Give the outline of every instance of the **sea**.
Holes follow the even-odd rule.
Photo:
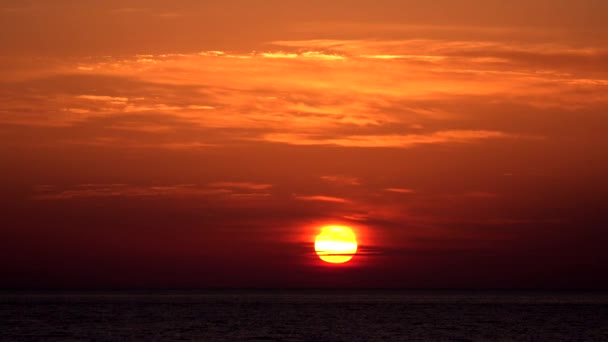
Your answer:
[[[216,290],[197,292],[96,292],[76,293],[8,292],[0,293],[0,341],[275,341],[522,341],[526,342],[555,341],[608,341],[608,293],[592,292],[439,291],[415,291],[377,290],[355,291],[323,290]]]

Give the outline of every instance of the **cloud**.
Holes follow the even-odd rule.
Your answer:
[[[117,8],[112,10],[112,12],[119,14],[124,14],[139,13],[148,11],[148,9],[146,8],[125,7],[124,7],[122,8]]]
[[[267,53],[261,53],[260,56],[267,58],[296,58],[299,56],[297,53],[293,53],[273,52],[269,52]]]
[[[369,220],[370,216],[366,214],[356,213],[355,214],[351,214],[345,215],[343,217],[344,219],[354,221],[365,221]]]
[[[222,190],[215,190],[203,189],[190,185],[154,186],[139,186],[124,184],[79,184],[72,188],[64,189],[44,189],[35,195],[33,199],[40,200],[67,200],[81,198],[104,197],[153,197],[176,196],[205,196],[210,195],[223,194],[228,191]]]
[[[164,141],[145,141],[145,139],[105,136],[99,136],[92,138],[89,137],[76,139],[74,138],[67,138],[55,141],[56,146],[63,146],[67,145],[78,146],[115,147],[134,149],[149,149],[182,150],[194,150],[204,148],[209,148],[218,147],[216,145],[199,141],[182,141],[178,142]],[[127,129],[131,135],[135,132],[149,135],[153,135],[159,132],[170,131],[157,126],[149,126],[151,127],[131,128]],[[122,131],[121,127],[109,126],[106,128]]]
[[[318,201],[323,202],[344,203],[349,203],[350,201],[346,199],[337,197],[327,196],[321,195],[305,196],[301,196],[297,195],[299,196],[294,196],[295,199],[305,201]]]
[[[107,102],[111,104],[124,104],[129,101],[129,99],[124,97],[101,96],[94,95],[80,95],[76,98],[95,101],[102,101]]]
[[[396,193],[406,194],[410,194],[415,192],[415,190],[406,188],[385,188],[384,191]]]
[[[217,146],[212,144],[201,142],[196,141],[194,142],[175,142],[171,143],[153,144],[148,144],[132,145],[129,147],[150,148],[154,148],[156,147],[168,149],[184,150],[188,150],[200,148],[214,147]]]
[[[266,190],[272,188],[272,184],[261,183],[243,182],[215,182],[208,184],[209,187],[218,188],[233,188],[251,190]]]
[[[195,184],[159,185],[106,184],[87,183],[83,184],[79,184],[66,188],[62,188],[57,186],[47,185],[33,187],[35,192],[33,199],[38,200],[69,200],[81,198],[125,197],[130,198],[172,198],[205,197],[213,196],[217,199],[246,199],[265,198],[270,196],[270,194],[262,191],[270,188],[263,184],[249,183],[213,183],[208,186],[199,186]],[[243,192],[245,191],[259,191],[257,192]]]
[[[359,178],[353,177],[337,175],[328,175],[324,176],[319,177],[325,181],[339,185],[343,185],[356,186],[361,185],[361,182]]]
[[[147,124],[134,122],[123,121],[117,124],[106,126],[109,129],[121,130],[132,131],[136,131],[152,133],[163,132],[174,130],[174,127],[169,125]],[[82,113],[89,113],[87,111]]]
[[[145,15],[162,19],[173,19],[178,18],[183,16],[185,14],[174,11],[163,11],[153,10],[149,8],[131,7],[124,7],[120,8],[112,9],[111,12],[117,15]]]
[[[492,40],[409,39],[405,40],[311,40],[274,42],[267,52],[204,51],[190,54],[151,54],[126,57],[90,57],[29,66],[27,61],[9,63],[11,76],[1,82],[0,100],[3,104],[0,124],[48,128],[34,143],[49,145],[63,144],[133,148],[186,149],[268,143],[292,145],[412,149],[424,145],[475,144],[491,140],[515,140],[564,134],[550,129],[557,124],[576,128],[577,115],[573,111],[588,110],[598,117],[608,106],[605,93],[608,82],[603,74],[605,51],[597,47],[571,46],[551,43],[537,44]],[[77,137],[77,131],[87,127],[89,134]],[[243,70],[248,70],[248,77],[242,77]]]
[[[263,137],[265,141],[284,143],[294,145],[332,145],[348,147],[356,147],[379,148],[387,147],[402,148],[410,148],[416,145],[424,144],[464,143],[484,139],[509,138],[516,137],[505,133],[496,131],[440,131],[427,134],[394,135],[349,136],[334,138],[328,138],[312,135],[290,134],[269,134]]]
[[[184,14],[176,12],[163,12],[156,15],[159,15],[157,16],[163,19],[175,19],[183,16]]]

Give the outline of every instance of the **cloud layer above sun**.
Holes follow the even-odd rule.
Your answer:
[[[270,52],[235,53],[212,51],[189,54],[140,55],[125,58],[95,57],[29,65],[10,71],[0,94],[5,105],[0,120],[5,124],[48,127],[35,143],[116,145],[127,147],[201,148],[258,141],[283,144],[410,148],[423,144],[449,144],[477,142],[490,139],[544,139],[559,132],[547,128],[546,123],[575,122],[577,113],[584,110],[592,117],[599,116],[607,101],[603,95],[608,87],[605,70],[606,51],[599,48],[478,41],[410,40],[391,41],[316,40],[272,42]],[[90,129],[85,137],[74,135],[58,137],[52,133],[85,126]],[[37,69],[36,76],[27,75],[27,67]],[[538,126],[529,120],[532,114],[538,118]]]

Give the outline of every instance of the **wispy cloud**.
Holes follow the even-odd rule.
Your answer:
[[[37,200],[67,200],[83,198],[123,197],[132,198],[173,198],[196,197],[204,197],[213,196],[217,199],[246,199],[265,198],[271,195],[264,191],[270,188],[264,184],[248,183],[213,183],[206,186],[201,186],[194,184],[160,185],[107,184],[86,183],[84,184],[77,184],[68,188],[49,185],[36,186],[33,198]]]
[[[516,140],[528,137],[543,137],[549,134],[545,125],[526,124],[531,116],[545,115],[537,122],[553,120],[559,115],[576,120],[570,112],[586,109],[599,112],[608,105],[605,94],[608,81],[601,71],[606,65],[606,52],[602,48],[485,40],[410,39],[406,40],[310,40],[273,42],[267,52],[248,52],[206,51],[190,54],[153,54],[128,57],[102,57],[82,59],[49,65],[35,77],[14,73],[19,81],[3,83],[0,93],[3,108],[0,124],[73,129],[86,126],[90,133],[87,137],[74,138],[71,134],[63,134],[61,141],[43,141],[47,144],[63,143],[68,136],[71,144],[184,149],[258,142],[294,145],[408,149],[431,144],[473,144],[491,140]],[[128,134],[146,133],[145,139]],[[242,77],[242,70],[249,70],[247,77]]]
[[[140,186],[125,184],[79,184],[71,188],[65,189],[40,189],[34,198],[38,200],[64,200],[80,198],[97,197],[154,197],[177,196],[203,196],[223,194],[231,192],[223,189],[207,189],[188,184],[184,185],[156,186]]]
[[[121,8],[117,8],[112,10],[112,12],[120,14],[126,14],[135,13],[139,13],[148,11],[148,9],[147,8],[127,7],[123,7]]]
[[[415,190],[406,188],[386,188],[385,191],[390,192],[404,194],[410,194],[415,192]]]
[[[209,184],[210,187],[218,188],[232,188],[252,190],[266,190],[272,188],[272,184],[261,183],[243,182],[214,182]]]
[[[361,147],[376,148],[385,147],[410,148],[416,145],[423,144],[464,143],[482,139],[510,138],[517,137],[502,132],[492,131],[441,131],[427,134],[393,135],[348,136],[336,138],[326,138],[321,136],[293,134],[267,134],[263,139],[267,141],[285,143],[295,145],[332,145],[348,147]]]
[[[185,14],[175,11],[164,11],[154,10],[150,8],[140,7],[123,7],[117,8],[111,10],[112,13],[118,15],[143,15],[155,17],[162,19],[175,19],[183,16]]]
[[[107,102],[111,104],[125,104],[130,99],[123,97],[102,96],[94,95],[80,95],[76,98],[95,101],[102,101]]]
[[[349,203],[350,201],[346,199],[338,197],[329,196],[321,195],[303,196],[297,195],[299,196],[294,196],[295,199],[305,201],[315,201],[324,202],[343,203]]]
[[[340,175],[328,175],[324,176],[319,177],[324,181],[340,185],[344,185],[355,186],[361,185],[361,182],[359,178]]]

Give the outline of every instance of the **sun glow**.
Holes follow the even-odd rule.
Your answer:
[[[315,240],[315,250],[320,259],[329,263],[345,263],[352,259],[357,250],[357,244],[356,237],[352,230],[348,227],[342,226],[325,226]]]

